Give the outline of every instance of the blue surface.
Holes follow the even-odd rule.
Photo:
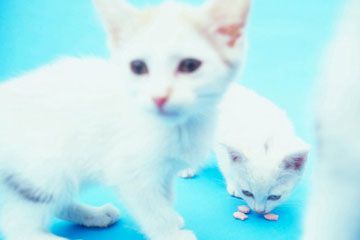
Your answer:
[[[316,77],[318,64],[324,47],[332,32],[333,25],[343,1],[339,0],[313,0],[293,1],[285,0],[261,1],[254,1],[248,33],[250,42],[248,63],[242,79],[243,83],[268,97],[287,110],[293,120],[300,135],[312,143],[310,100],[311,86]],[[27,71],[59,57],[68,55],[83,56],[107,56],[104,33],[94,13],[90,0],[53,0],[49,1],[39,0],[0,0],[0,81]],[[235,221],[231,214],[242,201],[227,196],[223,181],[217,169],[213,165],[202,171],[200,176],[192,180],[178,180],[176,208],[184,215],[188,227],[196,232],[200,240],[230,240],[237,239],[256,240],[260,239],[297,240],[301,232],[301,218],[307,191],[310,168],[309,166],[304,179],[294,193],[290,200],[275,211],[281,215],[279,222],[268,222],[254,215],[248,221],[242,222]],[[143,239],[132,219],[122,207],[110,189],[96,187],[83,193],[84,201],[94,204],[101,204],[110,201],[118,205],[122,210],[123,217],[121,222],[108,229],[87,229],[64,222],[56,220],[52,228],[55,233],[74,239],[79,238],[93,240],[121,239],[138,240]],[[144,1],[131,1],[142,6],[160,2],[160,0]]]

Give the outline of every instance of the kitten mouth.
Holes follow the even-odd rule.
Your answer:
[[[269,213],[266,211],[254,211],[258,214],[263,215]]]
[[[159,115],[165,117],[171,118],[175,118],[180,116],[180,113],[172,111],[167,111],[162,108],[160,108],[160,110],[159,108],[157,112],[158,114]]]

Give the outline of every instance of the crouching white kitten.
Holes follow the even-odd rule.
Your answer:
[[[253,210],[260,214],[268,213],[281,203],[288,198],[302,174],[303,167],[307,158],[309,149],[309,145],[296,136],[293,126],[286,113],[279,108],[274,104],[265,98],[260,96],[248,89],[239,85],[233,84],[221,104],[217,140],[219,144],[215,147],[218,164],[226,181],[227,189],[230,194],[237,197],[241,197]]]
[[[111,204],[96,208],[78,203],[74,201],[80,189],[90,181],[102,181],[117,187],[121,199],[127,206],[148,238],[156,240],[192,240],[196,238],[191,231],[182,230],[183,220],[172,208],[172,184],[175,173],[186,165],[195,165],[207,157],[212,145],[217,103],[226,89],[241,61],[244,45],[244,28],[249,5],[248,0],[216,0],[199,8],[170,2],[154,8],[139,11],[119,0],[94,0],[107,30],[112,56],[110,62],[97,59],[69,59],[58,61],[19,78],[11,80],[0,86],[0,177],[1,197],[5,199],[1,214],[1,230],[7,240],[47,240],[60,238],[50,234],[47,229],[51,217],[55,216],[90,227],[105,227],[117,221],[119,217],[118,211]]]
[[[268,213],[289,197],[293,189],[300,178],[309,150],[309,145],[296,136],[292,123],[285,112],[267,99],[244,87],[233,83],[221,103],[215,148],[215,152],[218,164],[226,182],[228,192],[233,196],[243,198],[253,210],[260,214]],[[187,169],[179,173],[181,177],[193,177],[196,173],[197,169]]]
[[[317,134],[319,147],[318,151],[319,161],[315,167],[312,188],[304,222],[304,231],[303,240],[316,240],[320,239],[333,240],[360,240],[360,211],[358,207],[360,200],[360,119],[360,29],[360,1],[354,0],[348,2],[345,8],[334,39],[329,46],[324,58],[324,64],[322,80],[318,85],[318,92],[320,97],[317,97]]]

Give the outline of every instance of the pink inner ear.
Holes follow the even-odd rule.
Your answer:
[[[239,162],[243,160],[243,156],[242,154],[231,147],[224,144],[223,144],[226,149],[228,154],[229,154],[229,156],[233,162]]]
[[[243,24],[241,23],[237,23],[233,24],[225,26],[218,28],[217,32],[223,35],[225,35],[229,36],[229,40],[226,44],[230,47],[234,47],[237,41],[241,36],[242,34],[241,29],[243,28]]]
[[[306,160],[306,156],[295,156],[297,157],[292,157],[292,158],[285,162],[285,169],[292,169],[298,171],[302,169]]]

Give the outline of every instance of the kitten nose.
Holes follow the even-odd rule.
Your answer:
[[[164,96],[160,97],[153,97],[153,101],[158,108],[162,108],[165,105],[169,98],[168,96]]]
[[[260,206],[261,207],[257,206],[254,206],[254,211],[259,214],[265,214],[266,212],[264,208]]]

